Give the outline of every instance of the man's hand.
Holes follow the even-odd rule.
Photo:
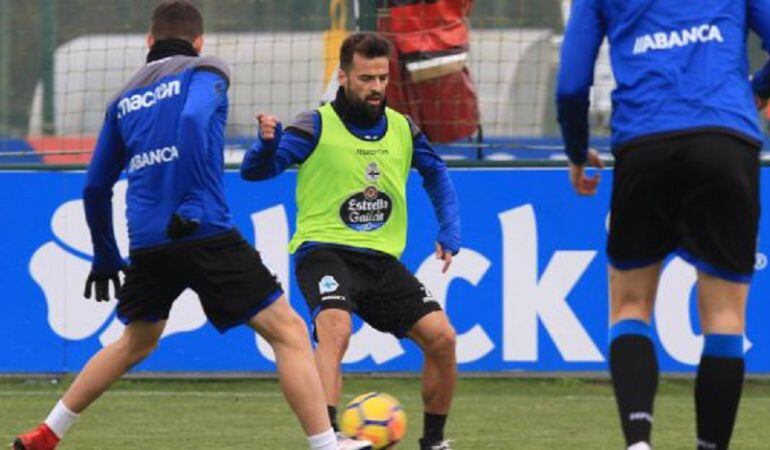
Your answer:
[[[589,149],[586,164],[582,165],[576,165],[570,162],[569,169],[569,178],[572,185],[576,192],[580,195],[584,195],[588,196],[596,194],[598,185],[601,178],[599,173],[594,174],[591,178],[586,177],[584,170],[586,166],[602,169],[605,167],[604,163],[601,159],[598,152],[593,149]]]
[[[276,129],[280,122],[276,116],[264,113],[259,113],[256,117],[259,127],[259,131],[260,137],[264,140],[273,140],[276,136]]]
[[[444,261],[442,269],[442,273],[446,273],[452,263],[453,256],[451,251],[445,250],[440,243],[436,243],[435,256],[437,260],[442,260]]]
[[[86,281],[84,295],[85,298],[90,299],[92,295],[92,289],[94,285],[96,286],[95,293],[95,299],[97,302],[108,301],[110,300],[109,291],[109,282],[112,281],[114,288],[114,292],[116,296],[121,286],[120,279],[118,271],[110,273],[95,273],[92,271],[89,275]]]
[[[761,111],[765,109],[767,107],[769,99],[760,97],[755,95],[755,102],[757,109],[757,110]]]

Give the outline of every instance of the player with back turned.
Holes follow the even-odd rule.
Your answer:
[[[770,50],[770,0],[717,0],[689,1],[639,0],[574,0],[563,44],[557,96],[559,118],[570,164],[570,180],[578,194],[594,195],[600,178],[586,176],[584,166],[603,166],[598,154],[588,148],[588,101],[596,55],[605,36],[609,40],[611,62],[618,88],[613,92],[612,149],[615,158],[607,255],[610,263],[610,368],[624,436],[629,450],[650,449],[654,399],[659,375],[656,357],[651,339],[650,321],[663,259],[673,252],[697,268],[697,300],[701,329],[705,337],[695,385],[698,449],[727,449],[736,417],[744,378],[743,341],[747,295],[754,268],[759,212],[759,151],[763,137],[759,128],[757,108],[764,108],[770,95],[770,64],[756,74],[750,83],[746,41],[749,28],[760,36],[765,51]]]
[[[419,345],[425,356],[423,375],[424,431],[419,446],[425,450],[448,450],[450,445],[443,435],[456,381],[455,332],[439,304],[398,259],[405,248],[407,219],[406,184],[411,167],[419,171],[437,214],[440,227],[436,242],[436,257],[442,260],[445,272],[459,248],[460,230],[457,198],[445,165],[425,136],[408,117],[385,106],[385,91],[389,75],[389,43],[375,33],[357,33],[348,37],[341,46],[338,77],[340,88],[334,101],[319,108],[301,113],[284,133],[275,116],[259,115],[260,137],[244,158],[241,170],[243,178],[257,180],[275,177],[293,164],[299,164],[296,193],[298,213],[297,228],[290,245],[295,255],[295,274],[313,316],[317,341],[316,357],[333,423],[342,388],[341,363],[352,332],[351,313],[355,313],[375,328],[400,338],[409,337]]]
[[[106,116],[89,169],[83,196],[94,248],[93,268],[86,284],[86,297],[90,297],[95,286],[96,301],[109,301],[109,281],[114,281],[118,299],[117,317],[127,325],[121,337],[92,357],[45,420],[31,432],[16,437],[14,450],[53,450],[81,412],[99,398],[122,375],[152,352],[163,332],[174,300],[188,287],[198,294],[207,317],[221,333],[244,323],[266,338],[275,352],[281,388],[308,437],[309,447],[314,450],[334,450],[339,447],[328,417],[305,323],[290,307],[276,279],[263,264],[258,253],[241,236],[232,222],[223,191],[223,140],[228,108],[229,68],[218,58],[198,56],[203,45],[203,22],[200,12],[186,0],[163,1],[155,10],[152,19],[147,62],[108,105]],[[130,265],[126,268],[116,245],[112,223],[111,199],[113,186],[124,169],[128,177],[127,213],[130,247]],[[118,290],[120,270],[126,271],[125,285]]]

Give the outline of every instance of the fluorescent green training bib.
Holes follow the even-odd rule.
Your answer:
[[[407,213],[406,185],[411,165],[413,146],[411,131],[406,117],[386,107],[387,129],[385,135],[378,141],[361,140],[348,130],[331,105],[327,104],[318,109],[321,120],[321,132],[318,144],[310,156],[299,168],[296,191],[297,217],[296,231],[289,245],[292,253],[304,242],[323,242],[376,250],[400,258],[406,243]]]

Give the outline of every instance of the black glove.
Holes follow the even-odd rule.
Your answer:
[[[120,278],[118,272],[108,273],[97,273],[91,272],[86,281],[84,296],[85,298],[90,299],[92,294],[92,288],[94,284],[96,285],[95,300],[98,302],[110,300],[109,291],[109,282],[112,281],[114,286],[114,292],[117,293],[121,286]]]
[[[201,222],[194,220],[186,219],[177,214],[173,214],[166,229],[166,233],[168,237],[174,240],[190,235],[197,229]]]

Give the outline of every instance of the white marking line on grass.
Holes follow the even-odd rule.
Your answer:
[[[554,397],[550,398],[574,401],[587,400],[600,400],[604,401],[609,400],[613,400],[616,398],[610,395],[608,396],[595,395],[593,396],[576,396]],[[668,396],[660,396],[656,396],[655,401],[669,401],[678,402],[684,399],[689,399],[692,397],[684,396],[678,396],[674,397]],[[742,396],[741,401],[747,400],[752,401],[760,400],[763,401],[770,401],[770,397],[766,396]],[[547,397],[542,397],[542,399],[549,398]],[[534,398],[534,396],[525,398]]]
[[[516,393],[508,396],[506,398],[514,400],[537,399],[541,401],[554,400],[579,401],[587,400],[606,401],[615,400],[614,395],[593,395],[579,396],[571,395],[563,396],[541,395],[536,394],[528,395],[524,395]],[[463,400],[476,399],[484,400],[491,397],[498,398],[503,397],[499,394],[489,394],[463,394],[457,397]],[[667,401],[678,402],[684,399],[692,398],[687,396],[674,396],[658,395],[655,402],[662,401]],[[765,401],[770,401],[770,396],[757,396],[743,395],[740,401],[747,400],[752,401],[756,400]]]
[[[278,392],[221,392],[213,391],[207,392],[185,391],[126,391],[116,390],[106,392],[105,395],[112,396],[137,396],[160,397],[219,397],[230,398],[235,397],[258,398],[283,398],[282,394]],[[512,395],[511,399],[529,398],[527,399],[538,398],[542,400],[556,400],[579,401],[591,400],[606,401],[614,400],[614,396],[610,395],[574,396],[569,395],[561,397],[532,395],[530,396]],[[61,396],[64,392],[49,392],[17,390],[0,391],[0,397],[21,396]],[[770,396],[743,396],[741,401],[759,401],[763,402],[770,401]],[[678,397],[658,396],[655,402],[664,401],[679,402],[686,397]],[[487,395],[468,394],[460,396],[464,400],[478,398],[482,399],[488,397]]]
[[[240,397],[263,398],[278,398],[283,396],[278,392],[204,392],[182,391],[108,391],[104,395],[113,396],[139,396],[162,397]],[[64,392],[51,392],[29,391],[17,390],[15,391],[0,391],[0,396],[8,397],[9,396],[61,396]]]

